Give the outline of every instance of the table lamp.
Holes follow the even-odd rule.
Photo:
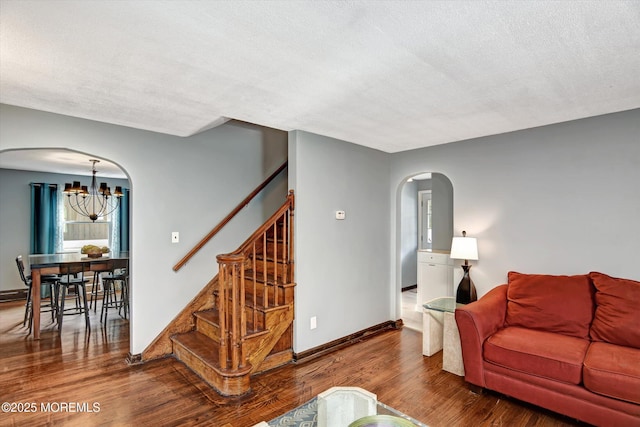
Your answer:
[[[453,237],[451,247],[450,258],[455,259],[463,259],[464,263],[462,266],[464,273],[463,277],[457,288],[456,299],[456,303],[467,304],[477,300],[477,293],[474,285],[470,277],[469,272],[471,265],[468,264],[468,260],[478,260],[477,242],[476,238],[466,237],[466,231],[462,231],[462,237]]]

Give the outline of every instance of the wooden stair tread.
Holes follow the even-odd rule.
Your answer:
[[[288,287],[295,286],[295,284],[282,282],[281,280],[274,280],[273,274],[268,274],[266,280],[267,285],[282,287]],[[265,283],[264,274],[257,272],[255,272],[255,277],[255,281],[259,283]],[[253,276],[254,272],[252,269],[246,269],[245,272],[245,280],[254,280]]]
[[[208,310],[198,311],[193,313],[196,317],[200,318],[210,323],[214,324],[218,324],[218,311],[214,309],[210,309]]]
[[[180,345],[198,359],[204,363],[209,367],[226,375],[229,376],[229,371],[220,368],[218,348],[218,344],[213,340],[197,331],[191,331],[189,332],[172,336],[172,341]],[[230,376],[239,375],[244,375],[251,370],[251,365],[240,369],[235,373]],[[269,331],[264,331],[246,337],[248,338],[263,335]]]
[[[197,331],[191,331],[186,333],[174,335],[171,338],[174,343],[177,343],[186,349],[199,359],[211,367],[219,369],[220,363],[219,364],[218,344],[207,336]]]
[[[289,261],[283,261],[282,259],[278,258],[276,261],[275,259],[275,263],[282,265],[286,265],[290,263]],[[261,254],[256,254],[256,260],[260,260],[261,261],[265,259],[265,257]],[[274,258],[271,256],[267,256],[266,259],[267,262],[274,263]]]
[[[277,243],[284,243],[284,239],[281,239],[283,238],[279,236],[276,240],[275,238],[271,236],[266,238],[267,242],[272,243],[275,241],[277,241]]]
[[[258,293],[255,297],[255,306],[254,303],[253,294],[248,292],[247,291],[246,296],[245,305],[247,308],[254,309],[262,313],[266,313],[280,308],[288,305],[288,301],[286,303],[282,297],[279,298],[277,306],[272,303],[273,296],[270,294],[268,304],[265,308],[264,300],[264,296],[262,293]]]
[[[218,310],[214,308],[215,309],[205,310],[192,313],[198,317],[206,321],[215,325],[219,324]],[[263,307],[256,307],[256,310],[266,313],[288,308],[290,304],[281,304],[277,306]],[[259,331],[251,331],[254,332],[261,332]]]
[[[219,326],[219,315],[217,309],[212,309],[208,310],[200,311],[193,313],[195,316],[217,327]],[[252,338],[263,335],[269,332],[268,330],[262,328],[256,329],[249,318],[247,321],[247,334],[245,338],[249,339]],[[275,307],[257,309],[265,313],[274,311],[283,307],[284,306],[279,306]]]
[[[196,331],[171,336],[174,356],[192,370],[197,375],[223,395],[230,395],[237,396],[250,391],[250,375],[253,369],[252,365],[248,363],[241,367],[234,369],[222,368],[219,362],[218,347],[217,343],[206,336]]]
[[[246,298],[245,303],[245,307],[249,309],[254,309],[262,313],[265,313],[280,309],[289,305],[289,303],[285,303],[284,301],[280,301],[280,304],[276,305],[272,305],[269,301],[269,305],[265,307],[263,301],[264,297],[260,292],[256,297],[256,305],[253,304],[253,294],[246,292],[245,295]],[[215,324],[217,324],[217,316],[216,320]],[[270,295],[270,299],[272,298]],[[231,298],[228,299],[231,300]]]

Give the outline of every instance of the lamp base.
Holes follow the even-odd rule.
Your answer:
[[[462,279],[458,286],[456,296],[456,302],[462,304],[467,304],[477,300],[477,293],[474,285],[469,275],[470,265],[462,265],[463,271],[464,269],[464,274]]]

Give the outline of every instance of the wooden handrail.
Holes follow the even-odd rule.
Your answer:
[[[289,161],[285,161],[282,165],[255,189],[241,202],[217,225],[181,259],[172,269],[176,272],[183,266],[212,238],[236,215],[258,194],[278,175],[287,167]]]
[[[293,190],[289,190],[287,197],[287,201],[269,218],[265,222],[262,226],[261,226],[248,238],[245,241],[236,251],[232,252],[232,254],[243,254],[247,252],[251,245],[258,237],[263,235],[273,224],[276,220],[278,218],[282,216],[282,214],[294,208],[294,194]]]

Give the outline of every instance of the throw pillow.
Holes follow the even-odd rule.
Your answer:
[[[616,278],[597,272],[591,272],[590,275],[596,288],[596,310],[590,333],[592,340],[606,342],[619,345],[640,348],[640,282],[627,279]]]
[[[559,333],[585,339],[589,339],[589,328],[594,314],[594,289],[589,275],[562,276],[538,274],[524,274],[516,272],[508,272],[508,279],[506,324],[512,326],[519,326],[527,328]]]

